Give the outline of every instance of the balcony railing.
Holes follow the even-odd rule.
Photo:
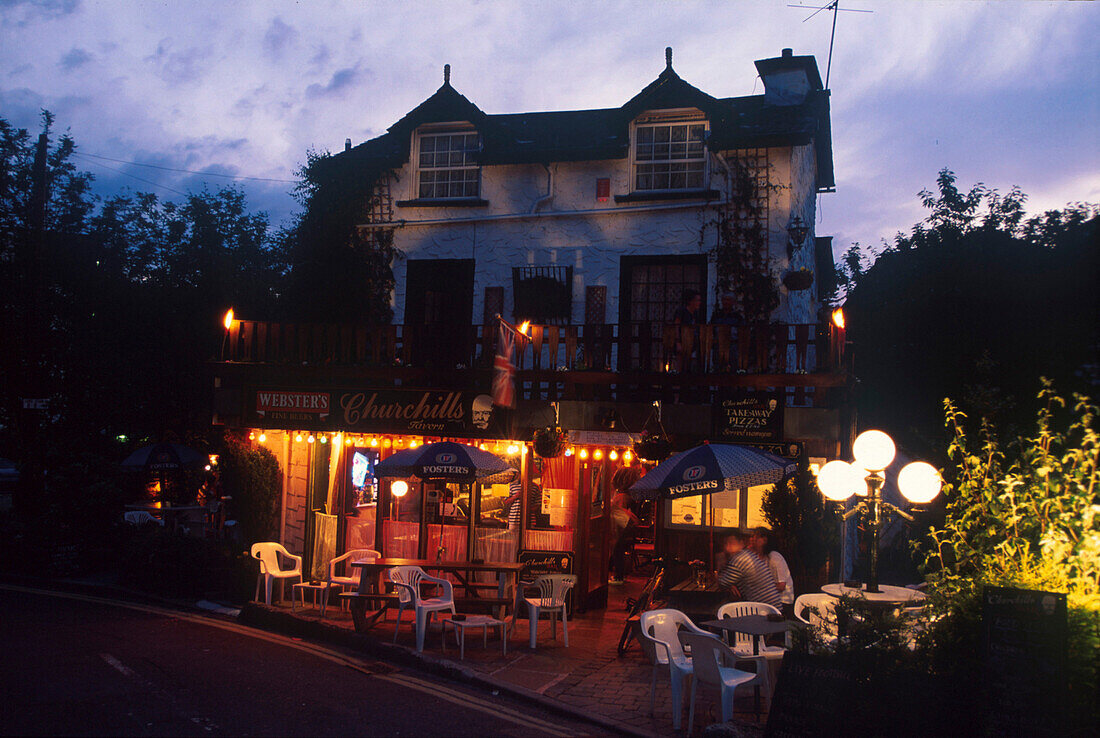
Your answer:
[[[665,326],[648,323],[530,326],[530,339],[518,341],[513,359],[518,370],[582,372],[728,374],[834,374],[843,371],[843,340],[835,327],[812,324],[788,324]],[[491,366],[499,334],[495,325],[373,325],[279,323],[239,320],[226,333],[219,359],[224,362],[302,366],[407,367],[441,370],[465,369]]]

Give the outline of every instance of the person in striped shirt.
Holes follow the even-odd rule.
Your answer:
[[[718,576],[718,585],[732,593],[735,600],[766,603],[780,609],[781,605],[780,595],[770,568],[764,560],[757,556],[749,549],[750,537],[749,533],[738,530],[729,535],[725,542],[725,550],[729,557],[726,565]]]
[[[521,502],[522,490],[522,484],[518,471],[509,483],[509,496],[502,502],[502,507],[507,510],[507,522],[510,529],[519,528],[522,515],[522,506]]]

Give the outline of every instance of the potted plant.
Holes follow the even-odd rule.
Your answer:
[[[562,455],[566,447],[567,433],[559,426],[554,425],[535,430],[532,439],[534,453],[543,458],[555,458]]]
[[[668,457],[671,452],[671,445],[667,438],[659,434],[649,434],[643,430],[640,440],[636,441],[633,445],[635,455],[644,460],[658,462],[663,460]]]
[[[813,273],[806,267],[799,268],[801,269],[788,271],[784,276],[782,281],[785,287],[790,291],[799,291],[808,289],[813,284]]]

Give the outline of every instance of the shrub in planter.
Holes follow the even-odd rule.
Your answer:
[[[549,426],[535,431],[532,438],[534,453],[543,458],[556,458],[564,452],[566,446],[567,434],[563,429],[557,426]]]

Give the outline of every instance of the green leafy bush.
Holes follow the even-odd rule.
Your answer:
[[[264,447],[254,448],[246,441],[227,433],[224,439],[224,450],[220,459],[220,476],[223,493],[232,497],[229,508],[237,521],[243,542],[246,546],[257,541],[276,540],[280,507],[280,469],[274,455]]]
[[[1067,593],[1068,609],[1068,676],[1072,719],[1083,725],[1096,719],[1097,666],[1100,662],[1100,491],[1097,468],[1100,441],[1095,426],[1097,407],[1078,394],[1071,410],[1044,379],[1035,433],[1003,445],[989,425],[983,422],[977,444],[968,435],[964,416],[949,400],[945,401],[946,423],[952,437],[948,450],[952,465],[946,471],[944,524],[930,529],[927,541],[919,547],[930,586],[930,606],[937,617],[921,640],[932,669],[963,683],[977,676],[980,665],[975,660],[981,652],[981,589],[987,584]]]

